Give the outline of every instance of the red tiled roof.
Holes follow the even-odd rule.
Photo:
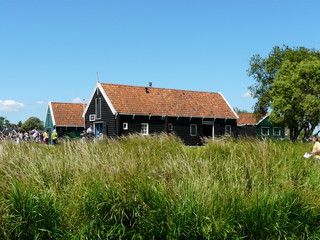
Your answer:
[[[267,113],[263,114],[257,119],[257,118],[256,114],[252,113],[238,113],[239,119],[237,121],[237,125],[254,125],[258,123],[259,121],[265,117]]]
[[[84,120],[82,116],[84,109],[84,105],[80,103],[65,103],[51,102],[51,105],[52,113],[54,117],[56,126],[84,126]]]
[[[231,108],[220,93],[215,93],[168,89],[162,88],[146,87],[112,84],[108,84],[100,83],[111,102],[117,112],[121,114],[163,115],[174,116],[204,117],[217,118],[231,118],[236,119],[237,117]]]
[[[253,113],[238,113],[239,118],[237,122],[238,125],[253,125],[257,123],[257,121]]]

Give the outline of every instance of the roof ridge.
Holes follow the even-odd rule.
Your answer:
[[[51,103],[66,104],[79,104],[83,105],[83,103],[75,103],[61,102],[52,102],[51,100]]]
[[[208,93],[213,94],[219,94],[219,92],[200,91],[194,90],[177,89],[171,88],[165,88],[145,86],[140,86],[124,84],[105,83],[99,83],[102,85],[109,85],[122,86],[133,87],[144,88],[159,89],[170,90],[186,92]]]

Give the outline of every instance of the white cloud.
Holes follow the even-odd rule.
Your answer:
[[[245,93],[240,97],[247,98],[251,98],[252,97],[252,93],[251,92],[247,92]]]
[[[72,101],[74,103],[83,103],[83,99],[79,98],[73,98]]]
[[[0,100],[0,111],[8,111],[6,112],[14,111],[18,111],[18,109],[23,108],[25,105],[22,103],[17,102],[13,100]]]
[[[35,104],[41,105],[46,104],[44,101],[39,101],[35,102]]]

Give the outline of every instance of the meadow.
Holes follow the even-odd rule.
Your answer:
[[[107,140],[96,143],[82,143],[78,141],[65,141],[57,146],[25,143],[18,144],[10,143],[0,143],[0,239],[164,239],[320,239],[320,162],[313,159],[304,159],[303,154],[312,149],[312,143],[292,143],[284,141],[272,141],[220,139],[201,147],[190,147],[183,145],[179,139],[173,136],[159,135],[145,137],[132,135],[114,140]]]

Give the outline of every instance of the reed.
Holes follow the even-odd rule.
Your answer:
[[[319,195],[320,163],[313,159],[304,159],[302,154],[312,148],[311,144],[252,140],[220,139],[214,142],[210,141],[204,147],[186,147],[177,137],[161,134],[147,137],[135,135],[93,143],[83,143],[76,141],[67,141],[57,146],[51,146],[36,144],[25,144],[1,143],[0,148],[0,217],[0,239],[320,239],[320,208]]]

